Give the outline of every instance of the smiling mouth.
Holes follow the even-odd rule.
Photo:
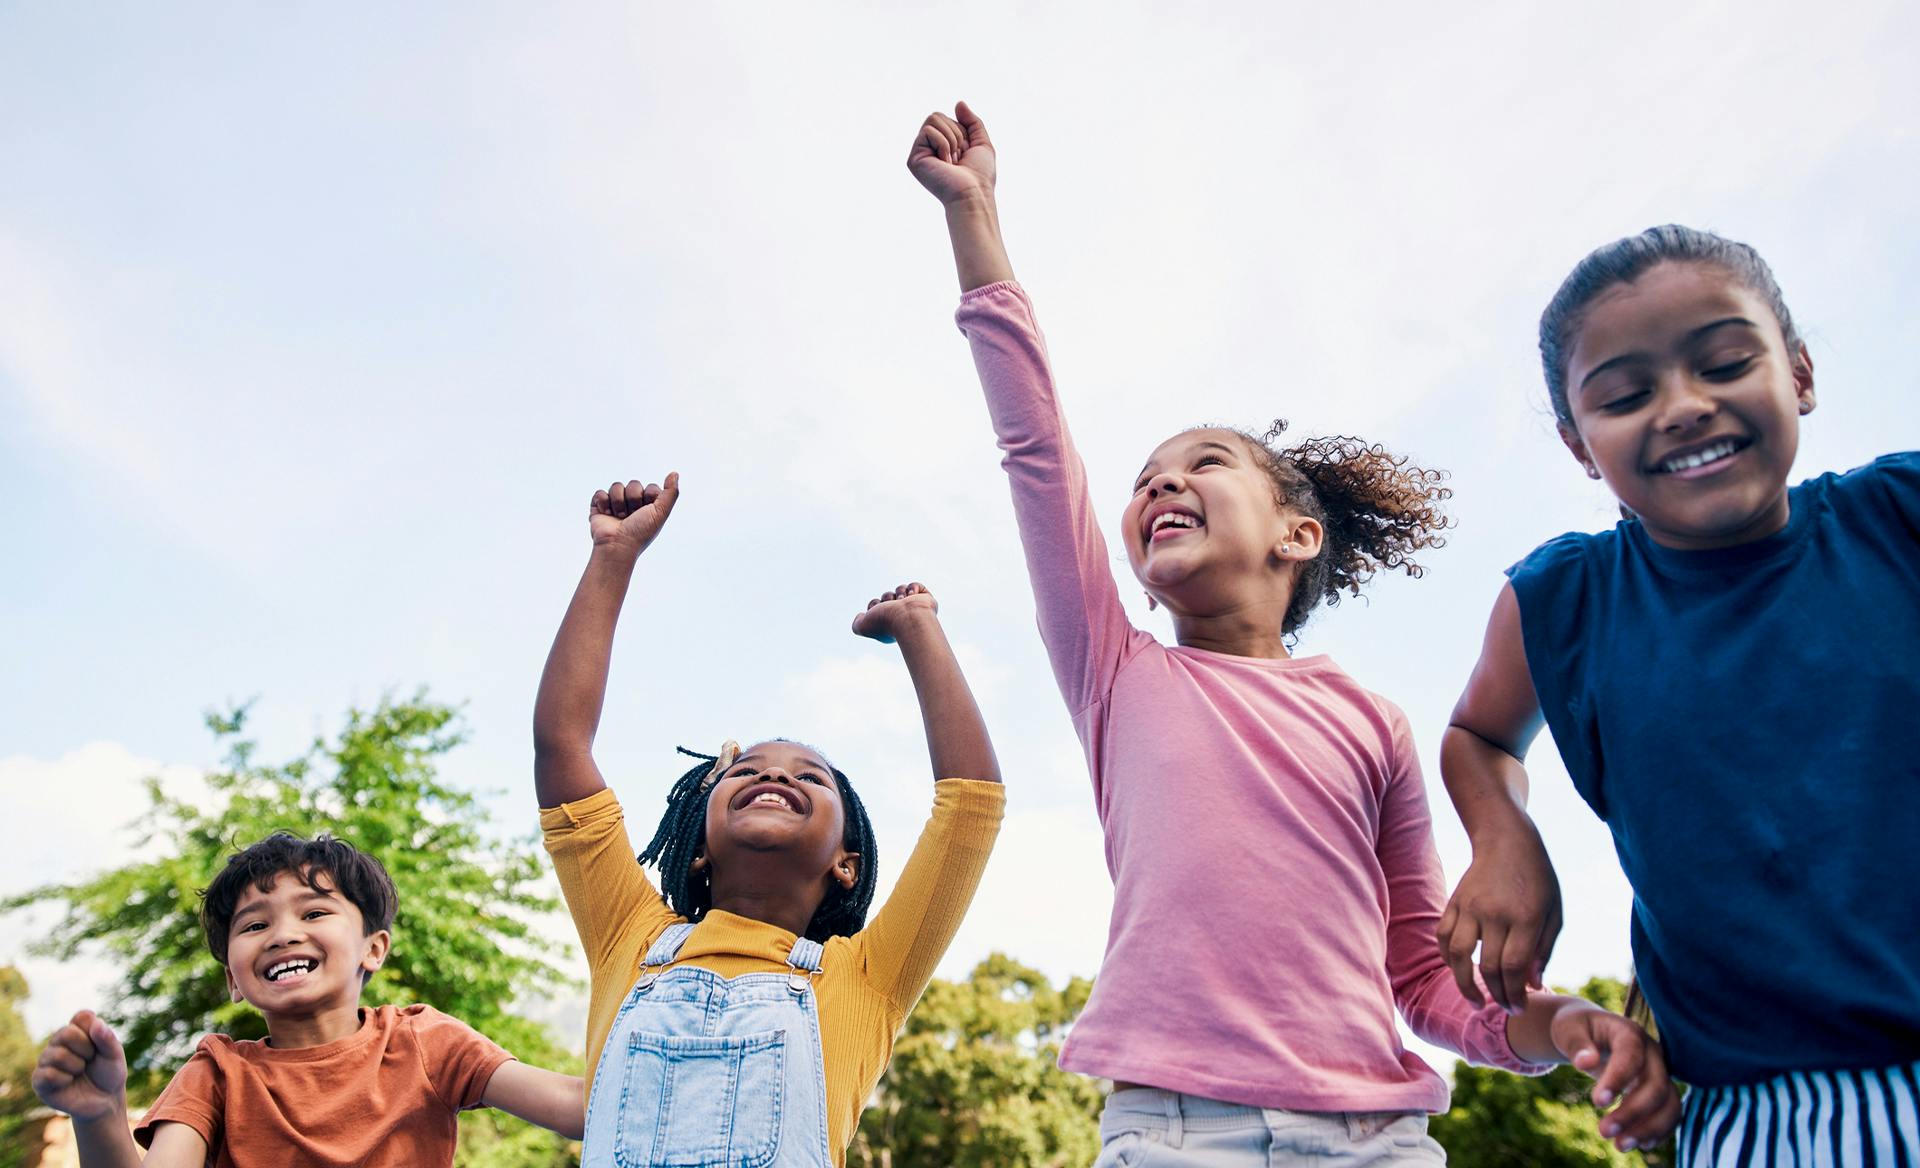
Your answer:
[[[805,814],[805,810],[797,793],[783,787],[763,785],[743,798],[736,800],[733,805],[737,811],[757,807],[774,807],[796,814]]]
[[[295,958],[277,963],[266,970],[264,977],[267,982],[277,984],[291,980],[296,981],[311,973],[317,966],[318,962],[305,958]]]
[[[1727,438],[1702,447],[1668,456],[1653,467],[1654,473],[1667,474],[1681,474],[1715,465],[1747,448],[1751,443],[1747,439]]]
[[[1148,526],[1146,537],[1150,544],[1166,538],[1172,538],[1198,529],[1204,526],[1204,520],[1192,513],[1178,510],[1169,510],[1156,515]]]

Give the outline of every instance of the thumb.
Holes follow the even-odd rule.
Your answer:
[[[99,1056],[115,1062],[124,1062],[125,1058],[123,1046],[114,1031],[103,1019],[95,1015],[87,1032],[89,1037],[94,1043]]]
[[[680,493],[678,471],[668,473],[661,487],[659,495],[655,502],[662,520],[668,516],[675,505]]]

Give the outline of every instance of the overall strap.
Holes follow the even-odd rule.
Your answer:
[[[695,928],[691,922],[678,922],[665,929],[643,957],[642,966],[653,967],[667,965],[674,961],[687,938]]]
[[[797,937],[789,953],[788,962],[793,969],[810,973],[819,971],[824,950],[820,943],[804,937]]]

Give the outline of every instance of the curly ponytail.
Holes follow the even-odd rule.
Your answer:
[[[1407,458],[1353,436],[1312,437],[1285,448],[1275,446],[1288,424],[1278,418],[1263,435],[1235,429],[1254,448],[1274,482],[1278,503],[1318,521],[1326,532],[1320,555],[1302,564],[1283,623],[1282,634],[1292,636],[1322,602],[1335,606],[1343,594],[1358,595],[1363,585],[1382,569],[1402,571],[1417,579],[1425,569],[1412,558],[1415,552],[1444,545],[1443,531],[1453,523],[1442,505],[1453,493],[1443,485],[1447,472],[1410,465]]]

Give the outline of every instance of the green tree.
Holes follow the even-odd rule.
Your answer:
[[[1086,1003],[1092,982],[1078,977],[1056,990],[1041,973],[996,953],[983,960],[963,983],[935,979],[906,1024],[873,1104],[865,1113],[847,1160],[849,1168],[1032,1168],[1091,1164],[1099,1150],[1097,1118],[1103,1099],[1098,1082],[1057,1068],[1058,1041]]]
[[[1610,1168],[1645,1165],[1658,1168],[1673,1164],[1672,1143],[1646,1152],[1621,1153],[1597,1133],[1599,1111],[1590,1103],[1591,1078],[1570,1066],[1561,1066],[1538,1078],[1456,1063],[1450,1111],[1431,1120],[1431,1135],[1446,1148],[1453,1168],[1510,1168],[1516,1164],[1536,1168]],[[1593,978],[1578,990],[1579,995],[1618,1013],[1623,1010],[1627,987],[1612,978]]]
[[[30,1076],[38,1054],[18,1005],[28,997],[28,983],[14,966],[0,966],[0,1168],[17,1168],[26,1163],[27,1150],[24,1137],[29,1115],[38,1109],[38,1102],[31,1088]]]
[[[408,700],[383,699],[372,711],[349,709],[339,734],[278,765],[261,764],[244,732],[246,709],[208,716],[208,727],[226,748],[224,764],[205,778],[212,795],[201,805],[168,795],[154,779],[147,780],[148,808],[135,822],[142,846],[157,842],[159,859],[135,862],[71,884],[47,885],[0,902],[0,912],[38,904],[64,904],[65,916],[34,951],[68,960],[84,949],[105,950],[126,971],[106,1012],[126,1044],[135,1094],[153,1093],[207,1030],[253,1039],[265,1035],[264,1019],[248,1005],[232,1003],[197,922],[199,895],[234,850],[282,828],[306,836],[327,830],[381,860],[400,894],[391,957],[365,989],[365,1004],[425,1002],[470,1024],[530,1063],[566,1069],[571,1059],[546,1028],[512,1013],[515,996],[552,991],[571,983],[551,960],[555,948],[531,929],[530,919],[557,909],[557,901],[536,891],[543,865],[530,839],[502,841],[489,834],[486,814],[473,795],[440,779],[439,760],[464,740],[456,710],[418,694]],[[463,1117],[462,1163],[560,1164],[573,1163],[566,1141],[504,1116],[472,1112]]]

